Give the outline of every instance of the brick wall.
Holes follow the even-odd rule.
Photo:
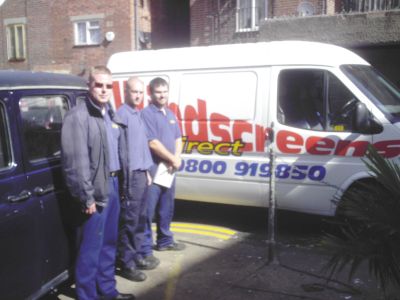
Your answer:
[[[133,12],[133,0],[115,0],[111,1],[101,0],[87,0],[83,1],[77,0],[37,0],[33,1],[17,0],[7,0],[0,9],[1,34],[0,39],[0,68],[5,69],[21,69],[66,72],[76,74],[81,74],[89,67],[96,64],[105,64],[112,53],[134,49]],[[108,44],[104,39],[100,45],[92,46],[75,46],[72,16],[84,16],[87,15],[96,15],[101,16],[100,21],[102,39],[107,31],[113,31],[115,35],[115,40]],[[7,54],[6,35],[4,25],[4,19],[26,17],[27,60],[12,63],[7,60]]]
[[[28,68],[27,61],[19,62],[13,62],[7,63],[7,54],[6,31],[6,27],[4,24],[4,20],[18,18],[25,18],[26,16],[25,0],[6,0],[3,4],[0,9],[0,21],[1,25],[0,46],[0,60],[1,58],[0,67],[3,69],[24,69]]]
[[[259,35],[257,31],[251,32],[236,32],[236,0],[219,0],[220,4],[219,14],[217,6],[218,1],[206,0],[190,0],[191,25],[191,46],[202,45],[232,43],[255,42],[259,40]],[[324,0],[309,0],[305,1],[299,0],[282,0],[278,1],[271,1],[273,6],[269,8],[269,18],[283,18],[299,16],[298,7],[301,2],[306,2],[312,5],[316,14],[321,14],[326,9]]]
[[[55,45],[53,52],[53,56],[61,63],[70,62],[71,71],[76,74],[81,73],[90,66],[98,64],[106,64],[108,59],[113,53],[121,51],[128,51],[134,49],[133,10],[133,6],[129,0],[99,1],[92,0],[80,1],[57,1],[58,6],[54,10],[56,13],[63,10],[61,8],[67,6],[68,12],[64,16],[54,17],[53,22],[54,31],[53,38]],[[102,44],[94,46],[74,46],[74,35],[73,24],[71,17],[85,16],[86,15],[96,15],[103,16],[99,19],[101,28]],[[115,32],[115,39],[111,42],[107,42],[104,38],[106,31]],[[64,26],[65,34],[61,35],[56,33],[62,31]]]
[[[191,45],[195,46],[198,45],[206,45],[211,44],[211,28],[212,24],[210,16],[212,12],[211,9],[210,1],[200,0],[190,0],[190,15]]]

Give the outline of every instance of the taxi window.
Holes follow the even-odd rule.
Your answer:
[[[3,105],[0,103],[0,169],[2,169],[6,168],[10,165],[12,160],[10,143],[8,131],[7,121],[5,113],[5,109]]]
[[[62,121],[68,109],[68,102],[65,96],[52,95],[50,96],[32,96],[21,98],[19,103],[21,114],[24,143],[29,160],[33,161],[52,158],[60,156],[60,146]]]

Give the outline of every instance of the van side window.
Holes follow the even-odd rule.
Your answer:
[[[23,138],[27,154],[30,161],[56,157],[60,155],[60,139],[62,123],[63,118],[68,109],[68,102],[66,98],[62,96],[30,96],[28,97],[21,98],[19,103],[21,114],[23,133]]]
[[[283,70],[279,75],[278,86],[278,121],[283,124],[303,129],[318,130],[324,130],[323,107],[323,93],[324,71],[320,70],[300,69]]]
[[[324,70],[308,69],[292,69],[288,70],[284,70],[280,73],[278,81],[278,105],[277,118],[279,123],[297,128],[322,131],[352,131],[353,113],[358,100],[342,82],[329,72]]]
[[[11,151],[11,146],[8,131],[7,121],[5,113],[5,109],[3,105],[0,102],[0,169],[2,169],[7,167],[11,164],[12,160]]]
[[[349,91],[347,87],[334,76],[328,73],[327,75],[328,85],[328,101],[329,105],[328,122],[328,126],[327,130],[334,131],[352,131],[353,127],[352,123],[354,110],[359,100]]]

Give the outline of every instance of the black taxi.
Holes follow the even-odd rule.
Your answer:
[[[11,71],[0,71],[0,299],[37,299],[68,277],[72,259],[70,227],[67,221],[65,205],[68,201],[62,176],[60,156],[60,137],[63,117],[74,104],[87,96],[87,84],[83,78],[72,75],[10,70]]]

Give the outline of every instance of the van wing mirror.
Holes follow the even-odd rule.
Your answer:
[[[354,115],[353,124],[353,128],[354,128],[356,132],[366,134],[377,134],[382,132],[383,131],[383,127],[378,120],[375,119],[364,103],[358,102],[356,106]]]

